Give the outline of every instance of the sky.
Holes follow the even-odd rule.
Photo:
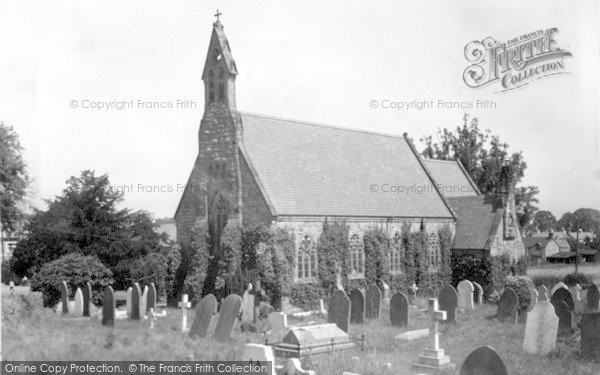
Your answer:
[[[125,191],[123,207],[146,210],[157,217],[173,217],[198,150],[197,133],[203,112],[204,92],[201,77],[216,8],[222,12],[221,17],[239,72],[236,81],[238,110],[396,135],[407,132],[416,142],[425,135],[435,135],[438,128],[460,126],[465,112],[479,118],[480,126],[495,133],[515,151],[522,151],[528,166],[522,184],[539,186],[539,206],[558,216],[581,207],[600,208],[600,1],[591,1],[429,1],[285,1],[191,1],[169,2],[139,1],[95,1],[80,2],[60,1],[4,1],[0,3],[0,43],[4,58],[0,59],[0,121],[12,126],[20,136],[32,180],[29,201],[34,206],[43,208],[43,200],[59,195],[69,177],[87,169],[109,176],[112,185]],[[501,92],[498,83],[476,88],[466,86],[462,74],[470,64],[464,54],[466,44],[492,37],[502,43],[534,31],[556,28],[555,44],[573,54],[564,60],[564,74],[544,78],[517,89]],[[430,108],[390,108],[392,103],[433,102]],[[493,108],[477,108],[477,100],[493,104]],[[117,110],[119,104],[132,104]]]

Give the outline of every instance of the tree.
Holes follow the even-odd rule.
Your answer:
[[[527,165],[521,152],[510,153],[508,144],[501,141],[498,135],[492,135],[490,130],[480,130],[478,118],[469,119],[469,115],[465,113],[462,126],[458,126],[454,131],[447,129],[438,129],[437,142],[430,135],[420,139],[425,145],[422,155],[427,158],[445,160],[459,160],[465,168],[479,189],[484,195],[493,196],[503,188],[503,166],[507,165],[512,174],[508,177],[513,184],[518,184],[523,176]],[[537,187],[529,186],[515,188],[515,199],[521,225],[529,224],[537,208],[535,204],[538,200],[534,197],[539,191]]]
[[[22,147],[18,135],[11,126],[7,126],[2,122],[0,122],[0,220],[2,224],[2,229],[10,232],[16,230],[23,217],[23,213],[20,207],[26,196],[26,190],[30,182],[26,164],[22,157]]]
[[[95,256],[114,273],[116,288],[129,284],[130,270],[136,259],[160,250],[159,236],[153,229],[152,221],[148,213],[142,211],[134,212],[124,209],[117,209],[117,205],[122,199],[122,192],[112,189],[107,175],[97,176],[91,171],[83,171],[79,177],[71,177],[61,195],[48,202],[48,209],[44,211],[37,210],[26,227],[28,236],[17,244],[14,254],[13,270],[20,276],[31,276],[44,264],[69,253]]]
[[[547,231],[551,229],[556,229],[557,225],[557,220],[555,216],[549,211],[543,210],[539,210],[541,211],[536,212],[533,219],[533,226],[538,230],[543,231]]]
[[[594,231],[595,234],[599,234],[600,226],[600,211],[595,209],[587,208],[580,208],[572,213],[568,212],[562,215],[557,225],[561,229],[563,228],[568,231],[577,231],[579,228],[583,231]]]

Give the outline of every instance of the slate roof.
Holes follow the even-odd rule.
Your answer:
[[[545,247],[548,243],[550,240],[549,238],[531,237],[523,237],[523,241],[525,248],[530,248],[536,246],[534,245],[538,245],[542,248],[546,248]]]
[[[454,218],[444,196],[437,190],[426,171],[422,160],[407,139],[401,137],[335,127],[240,112],[239,116],[243,127],[242,153],[251,166],[275,215],[316,216],[401,217],[440,218]],[[391,190],[391,186],[402,186],[400,193],[382,191]],[[372,186],[378,187],[376,192],[372,191]]]
[[[495,209],[492,203],[487,202],[484,196],[469,196],[465,197],[449,197],[448,201],[452,207],[457,217],[456,230],[453,249],[470,250],[481,249],[490,250],[495,235],[503,214],[503,209]]]
[[[462,165],[459,160],[447,160],[425,159],[424,161],[433,177],[440,188],[440,191],[447,197],[474,196],[479,195],[479,190]]]

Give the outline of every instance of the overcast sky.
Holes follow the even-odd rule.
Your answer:
[[[33,180],[31,200],[36,206],[60,193],[69,177],[87,168],[110,175],[112,185],[134,187],[125,194],[124,207],[147,210],[157,217],[173,216],[197,152],[197,132],[203,112],[203,84],[201,77],[216,7],[224,13],[221,17],[238,68],[237,101],[239,110],[400,135],[405,131],[416,140],[441,128],[460,126],[465,109],[437,109],[437,100],[465,102],[480,100],[494,100],[496,109],[474,108],[466,110],[516,151],[522,151],[528,166],[523,184],[540,186],[540,208],[552,211],[557,216],[580,207],[600,208],[599,104],[600,6],[598,1],[440,1],[331,1],[213,1],[149,2],[93,1],[85,2],[1,1],[0,6],[0,120],[14,127],[20,136]],[[555,37],[557,44],[574,55],[564,60],[567,74],[542,79],[519,89],[500,93],[498,84],[475,89],[466,86],[461,76],[469,64],[464,56],[465,44],[491,36],[502,42],[541,29],[556,27],[559,31]],[[436,108],[417,110],[396,110],[370,106],[371,102],[435,100]],[[81,108],[84,102],[134,101],[134,108],[119,110]],[[170,102],[174,108],[138,109],[138,100]],[[166,192],[146,193],[147,186],[161,186]],[[187,108],[177,108],[177,101],[191,101]]]

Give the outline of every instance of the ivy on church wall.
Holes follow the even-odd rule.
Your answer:
[[[189,261],[189,267],[184,282],[183,289],[183,293],[187,293],[193,302],[199,301],[202,297],[202,293],[207,272],[210,260],[210,238],[208,228],[207,220],[199,220],[192,229],[188,255],[186,260]]]
[[[370,283],[376,284],[381,280],[385,280],[389,272],[389,261],[390,239],[380,226],[365,231],[363,238],[365,257],[365,279]]]
[[[317,251],[318,273],[319,281],[324,292],[330,295],[336,288],[338,273],[341,275],[341,282],[345,289],[348,285],[347,275],[350,271],[348,263],[349,235],[349,227],[345,222],[335,221],[331,223],[326,219],[323,224],[323,228],[317,243]]]
[[[222,279],[225,280],[231,279],[235,275],[237,270],[241,268],[242,255],[241,254],[241,245],[242,240],[241,227],[238,220],[233,219],[229,219],[226,224],[221,235],[221,248],[222,256],[218,263],[217,276]]]

